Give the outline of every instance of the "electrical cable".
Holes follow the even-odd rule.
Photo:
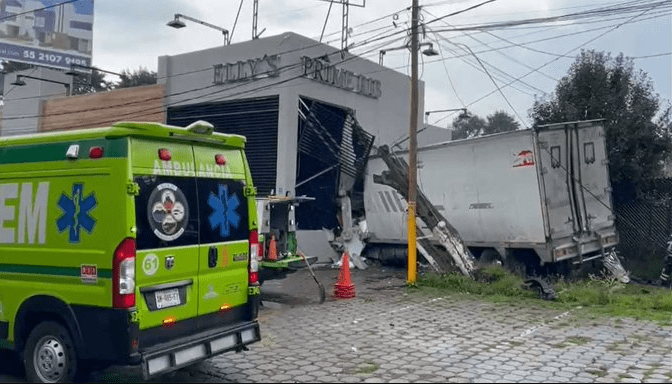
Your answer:
[[[44,7],[30,10],[28,11],[18,13],[3,17],[0,17],[0,22],[5,20],[9,20],[14,19],[18,16],[26,14],[44,10],[67,4],[77,2],[82,0],[69,0],[71,1],[67,1]],[[89,0],[92,1],[94,0]]]
[[[648,12],[648,11],[664,5],[668,7],[672,6],[672,0],[662,0],[647,4],[641,4],[625,7],[617,7],[605,9],[599,9],[556,16],[541,18],[526,19],[514,21],[502,22],[498,22],[480,25],[476,25],[440,30],[436,32],[450,32],[508,28],[516,26],[563,21],[568,21],[585,18],[593,18],[602,19],[606,14],[624,13]],[[444,18],[442,17],[427,22],[426,24],[430,24]]]
[[[460,44],[464,46],[474,57],[479,63],[483,69],[495,86],[499,92],[511,109],[521,121],[523,125],[527,128],[527,126],[522,118],[517,111],[510,102],[499,86],[495,80],[491,75],[485,66],[481,61],[478,56],[474,54],[472,50],[467,46],[463,44],[459,43],[452,43],[455,44]]]
[[[60,113],[53,113],[49,116],[55,116],[86,112],[103,109],[126,106],[136,104],[140,104],[169,97],[200,91],[217,86],[218,85],[210,85],[205,87],[177,92],[173,94],[159,97],[150,97],[142,100],[123,103],[110,106],[91,108],[86,110],[74,111],[68,111]],[[244,94],[257,92],[283,84],[302,77],[303,75],[293,77],[270,84],[237,93],[229,94],[222,98],[211,100],[212,102],[239,96]],[[220,93],[223,93],[247,84],[243,83],[231,87],[218,90],[204,95],[200,95],[190,98],[182,99],[171,104],[163,105],[158,108],[163,111],[172,105],[200,99]],[[157,113],[160,111],[155,111],[156,107],[152,107],[148,110],[130,112],[125,114],[119,115],[119,117],[132,116],[140,117]],[[42,114],[34,116],[25,116],[7,117],[6,120],[12,120],[39,117],[44,117],[47,115]],[[301,63],[287,65],[283,68],[279,68],[279,71],[288,70],[301,65]],[[356,55],[346,59],[342,59],[340,64],[358,58]],[[72,126],[69,128],[76,128],[90,126],[94,124],[88,122],[86,125],[76,126]],[[341,50],[335,50],[334,54],[338,54]],[[401,31],[394,34],[404,33],[406,31]],[[375,46],[374,50],[379,48]],[[146,113],[141,112],[154,111]],[[380,41],[380,38],[375,39]]]
[[[322,37],[323,39],[324,34],[330,15],[331,10],[334,3],[333,0],[329,2],[330,3],[327,14],[325,20],[320,37],[319,42],[322,42]]]
[[[230,43],[233,37],[235,30],[240,14],[244,0],[241,0],[239,6],[234,23],[230,34],[229,35],[228,39],[227,44]]]
[[[466,64],[472,67],[481,72],[485,73],[485,70],[481,67],[479,63],[474,64],[470,60],[465,59],[466,55],[460,55],[456,54],[451,58],[459,58]],[[505,77],[511,79],[515,77],[507,73],[495,66],[484,61],[484,62],[496,71],[500,73]],[[533,91],[538,92],[545,94],[546,92],[524,81],[520,81],[519,83],[525,86]],[[534,95],[516,87],[517,86],[511,85],[511,87],[517,90],[530,96]],[[451,44],[458,46],[456,43],[453,43],[446,38],[441,35],[439,38]],[[448,51],[455,52],[451,49],[443,46],[437,42],[438,46],[446,48]],[[469,57],[473,57],[473,55],[469,54]],[[445,60],[441,60],[444,61],[444,67],[445,65]],[[438,61],[436,60],[431,63]],[[469,53],[466,49],[465,51]]]
[[[200,90],[201,89],[192,89],[194,90],[189,90],[184,92],[180,92],[171,96],[179,95],[177,94],[193,92]],[[222,92],[230,90],[229,88],[228,88],[221,91]],[[250,90],[245,93],[254,92],[254,90]],[[207,86],[209,87],[204,87],[203,89],[211,88],[211,86]],[[287,79],[287,81],[291,81],[293,79]],[[506,86],[510,85],[512,82],[508,83],[510,84],[504,85]],[[79,111],[76,113],[80,113],[85,111]],[[203,69],[206,70],[211,70],[211,68],[207,68],[209,69]],[[168,98],[172,95],[167,95]],[[372,42],[373,40],[367,43],[367,44]],[[305,50],[305,47],[301,48]],[[550,64],[550,62],[546,64],[546,65]],[[193,73],[195,71],[189,71]],[[480,99],[476,101],[474,102],[476,102],[480,100]],[[30,116],[29,117],[25,117],[25,118],[29,118]],[[272,86],[274,85],[270,85],[268,86]],[[148,101],[150,100],[146,100],[144,101]],[[621,23],[619,26],[622,25]],[[487,94],[486,97],[488,96]]]
[[[532,69],[532,67],[511,56],[501,52],[498,50],[497,52],[505,57],[510,60],[529,69]],[[478,39],[471,34],[465,33],[464,35],[476,41],[482,45],[484,45],[489,48],[493,48],[492,47]],[[492,36],[507,42],[511,44],[516,45],[516,44],[498,36],[488,31],[487,33]],[[544,73],[545,72],[538,71],[538,73],[556,82],[559,80]],[[431,15],[435,18],[437,16]],[[544,90],[540,92],[545,93]],[[436,35],[438,34],[434,33],[436,37]],[[432,14],[428,12],[428,14]]]
[[[624,22],[612,27],[612,28],[605,32],[581,44],[576,47],[569,50],[565,52],[563,56],[567,55],[576,50],[581,48],[586,45],[600,38],[610,32],[615,30],[621,26],[630,22],[649,11],[645,10],[639,14],[632,17]],[[531,71],[527,73],[502,86],[504,88],[521,79],[535,72],[536,71]],[[547,66],[560,59],[562,57],[557,57],[553,59],[540,66],[535,68],[537,70]],[[467,106],[469,106],[480,101],[496,92],[495,90],[468,104]]]

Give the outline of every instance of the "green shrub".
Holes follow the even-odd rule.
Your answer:
[[[581,306],[591,313],[601,315],[653,320],[668,324],[672,323],[672,291],[669,289],[620,283],[617,279],[604,273],[599,276],[590,275],[590,279],[570,282],[558,277],[554,288],[558,297],[552,302],[543,302],[537,299],[537,293],[525,288],[524,279],[507,272],[502,266],[489,266],[475,271],[473,279],[458,273],[451,273],[444,275],[429,274],[420,278],[417,285],[421,289],[436,289],[442,294],[467,294],[479,296],[493,302],[507,302],[513,305],[517,305],[525,303],[558,309],[566,309]]]

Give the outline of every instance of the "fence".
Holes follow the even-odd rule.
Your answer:
[[[614,209],[616,217],[616,224],[620,239],[618,247],[619,254],[625,259],[625,267],[634,275],[638,277],[653,279],[657,278],[663,265],[668,239],[672,231],[672,178],[654,180],[636,191],[632,186],[614,185]]]

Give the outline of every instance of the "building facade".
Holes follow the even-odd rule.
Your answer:
[[[30,105],[30,110],[13,111],[11,98],[5,101],[2,134],[28,133],[109,125],[116,121],[155,121],[183,127],[199,119],[212,123],[217,131],[244,135],[247,139],[246,152],[259,198],[275,195],[313,197],[314,201],[302,204],[296,209],[296,224],[299,241],[306,252],[330,254],[324,229],[333,230],[345,226],[340,198],[349,197],[353,212],[364,212],[363,176],[368,156],[376,146],[407,142],[410,119],[410,80],[408,76],[368,60],[294,33],[284,34],[177,55],[158,57],[158,84],[89,95],[65,97],[51,86],[51,97],[33,99],[21,94],[16,103]],[[418,126],[422,127],[424,85],[420,82]],[[33,116],[33,119],[6,119],[19,116]]]

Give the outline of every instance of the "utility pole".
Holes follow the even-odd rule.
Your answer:
[[[407,284],[415,284],[417,280],[416,216],[417,169],[417,142],[418,110],[418,16],[419,12],[418,0],[412,0],[411,50],[411,103],[409,137],[409,170],[408,175],[409,182],[408,205],[408,261]]]

